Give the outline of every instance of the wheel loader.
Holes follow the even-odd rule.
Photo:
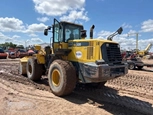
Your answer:
[[[46,46],[43,50],[40,45],[35,45],[36,53],[31,56],[28,56],[20,59],[20,63],[19,70],[20,74],[27,75],[28,78],[34,81],[39,80],[44,73],[48,78],[49,85],[52,92],[54,94],[57,96],[64,96],[69,94],[73,91],[77,84],[81,83],[82,84],[90,84],[97,88],[102,87],[108,80],[123,76],[128,73],[128,64],[123,62],[122,61],[119,44],[113,41],[112,40],[115,35],[122,33],[123,29],[120,27],[116,32],[112,34],[106,39],[93,39],[93,33],[94,25],[91,26],[90,31],[90,38],[87,38],[86,31],[82,25],[64,21],[60,22],[54,19],[53,25],[47,27],[44,31],[44,35],[48,35],[49,32],[52,33],[51,39],[51,46]]]

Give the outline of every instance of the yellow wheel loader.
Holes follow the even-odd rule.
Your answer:
[[[107,80],[113,79],[124,75],[128,73],[128,67],[127,63],[122,62],[122,56],[121,58],[120,48],[119,44],[111,40],[116,34],[121,34],[123,29],[121,27],[114,33],[109,36],[106,40],[98,39],[93,39],[93,34],[94,24],[90,29],[90,38],[86,40],[86,30],[84,30],[83,25],[63,21],[59,22],[55,19],[52,26],[48,26],[48,28],[44,30],[44,35],[48,35],[48,32],[52,32],[51,42],[52,46],[48,46],[43,49],[38,45],[35,46],[36,54],[22,58],[20,61],[20,74],[26,74],[28,78],[35,81],[40,79],[43,74],[46,74],[48,77],[49,85],[53,93],[58,96],[62,96],[70,94],[74,89],[77,83],[89,84],[93,84],[93,87],[97,88],[101,87],[105,84]]]

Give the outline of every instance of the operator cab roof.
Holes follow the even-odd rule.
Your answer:
[[[69,24],[78,26],[82,26],[83,28],[83,25],[70,22],[64,21],[59,22],[62,24]]]

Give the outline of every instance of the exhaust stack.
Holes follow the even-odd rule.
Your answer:
[[[93,30],[95,27],[93,24],[90,29],[90,39],[93,39]]]

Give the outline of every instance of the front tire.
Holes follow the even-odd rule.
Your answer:
[[[48,78],[50,87],[53,93],[54,94],[58,96],[62,96],[70,94],[72,92],[76,85],[76,72],[74,66],[69,62],[64,61],[60,60],[55,60],[50,66],[48,74]]]
[[[35,81],[40,80],[41,77],[43,72],[43,66],[42,65],[37,63],[37,59],[31,58],[29,58],[27,64],[26,69],[27,73],[27,77],[32,80]]]

